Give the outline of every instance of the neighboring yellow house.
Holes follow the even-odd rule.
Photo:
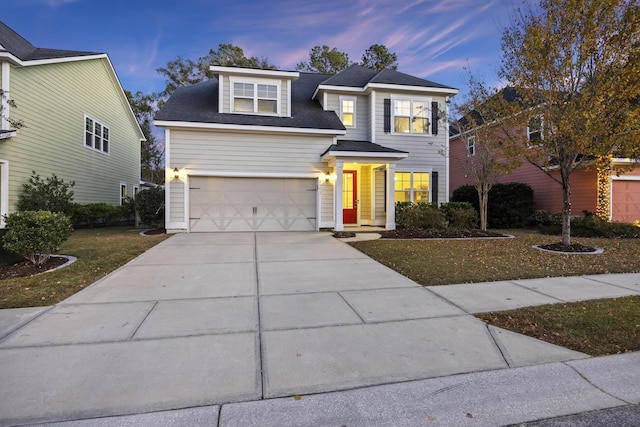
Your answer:
[[[34,171],[44,179],[54,174],[66,182],[74,181],[74,201],[80,203],[103,202],[118,206],[128,196],[133,196],[140,185],[140,144],[144,137],[133,113],[107,54],[53,49],[37,48],[0,21],[0,88],[2,92],[2,116],[0,130],[0,217],[14,211],[23,185]],[[11,123],[14,119],[24,123],[24,127],[13,129]],[[15,108],[10,106],[10,100],[15,103]],[[5,226],[2,218],[0,227]]]

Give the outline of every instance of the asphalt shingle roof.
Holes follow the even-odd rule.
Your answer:
[[[406,154],[407,152],[382,146],[383,145],[376,144],[369,141],[361,140],[338,140],[336,144],[329,147],[323,154],[323,155],[330,151],[372,153],[402,153]]]
[[[360,87],[363,88],[369,83],[388,84],[397,85],[454,89],[447,86],[390,69],[386,69],[379,72],[356,64],[354,64],[346,69],[327,79],[321,83],[322,85],[335,86]]]
[[[291,101],[292,117],[285,117],[220,113],[218,109],[218,80],[211,80],[178,89],[171,96],[154,118],[159,121],[176,121],[227,124],[300,128],[331,130],[346,130],[334,111],[324,111],[318,102],[312,99],[312,95],[320,82],[326,79],[326,75],[307,73],[300,73],[300,78],[292,82],[292,97]]]
[[[93,52],[66,50],[42,48],[37,48],[1,21],[0,22],[0,45],[5,49],[0,49],[0,52],[5,51],[24,61],[50,59],[77,57],[82,56],[97,55],[101,53]]]

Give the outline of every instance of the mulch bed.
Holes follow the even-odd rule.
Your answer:
[[[499,237],[505,237],[505,235],[503,234],[486,231],[477,230],[433,229],[397,229],[380,232],[382,238],[395,239],[420,239],[437,238],[441,239],[458,238],[476,238]]]
[[[61,257],[51,257],[44,263],[38,267],[35,266],[28,261],[21,261],[16,263],[3,266],[0,266],[0,280],[31,276],[42,273],[57,267],[67,262],[67,258]]]
[[[579,244],[566,245],[562,243],[553,243],[555,244],[539,245],[540,248],[552,251],[563,252],[583,253],[587,253],[596,252],[596,248]]]
[[[167,231],[163,228],[159,229],[155,229],[147,230],[142,233],[143,234],[146,236],[156,235],[165,234],[166,232]]]

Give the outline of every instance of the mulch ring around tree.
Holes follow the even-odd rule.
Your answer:
[[[436,229],[396,229],[396,230],[379,231],[383,239],[427,239],[431,238],[440,239],[451,239],[486,238],[509,237],[503,234],[479,230]]]
[[[543,250],[554,252],[569,253],[583,253],[587,254],[592,253],[601,253],[602,251],[596,248],[576,243],[568,245],[561,243],[552,243],[554,244],[539,245],[534,247]]]
[[[0,280],[31,276],[43,273],[65,264],[69,261],[67,257],[52,256],[44,263],[38,267],[34,266],[30,261],[21,261],[11,264],[3,266],[0,266]]]

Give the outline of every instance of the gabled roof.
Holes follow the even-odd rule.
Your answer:
[[[409,75],[395,70],[389,69],[378,71],[367,68],[357,64],[354,64],[346,69],[332,76],[321,83],[322,86],[338,86],[364,88],[370,85],[393,85],[417,87],[429,88],[448,89],[457,91],[457,89],[427,80]]]
[[[0,21],[0,54],[4,52],[9,53],[21,61],[28,61],[52,59],[63,58],[70,58],[84,56],[100,55],[102,53],[81,51],[52,49],[44,48],[37,48],[5,24]]]
[[[408,152],[386,147],[364,140],[338,140],[336,144],[329,146],[325,152],[320,155],[321,159],[338,158],[369,158],[390,159],[399,160],[408,157]]]
[[[155,121],[187,122],[234,125],[264,126],[290,128],[315,129],[336,131],[335,134],[344,134],[345,128],[334,111],[324,111],[320,105],[311,98],[318,84],[327,78],[326,74],[300,73],[299,79],[291,82],[291,117],[268,116],[231,113],[222,113],[218,111],[218,96],[219,84],[218,80],[211,80],[177,89],[171,96],[155,117]]]

